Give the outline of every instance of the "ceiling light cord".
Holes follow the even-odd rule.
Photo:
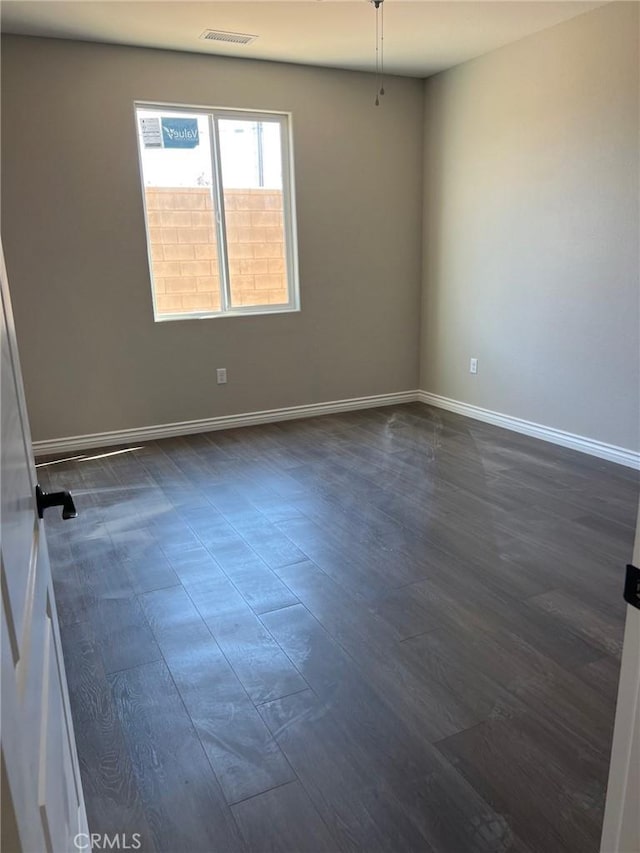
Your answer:
[[[384,84],[384,6],[382,0],[381,0],[380,17],[381,15],[380,26],[380,84],[381,82],[379,93],[382,97],[385,93]]]
[[[375,105],[379,107],[379,96],[378,98],[379,90],[380,73],[379,54],[379,3],[374,3],[375,7],[375,63],[376,85],[376,92]]]
[[[379,106],[380,102],[379,97],[385,95],[384,82],[384,8],[383,4],[384,0],[370,0],[375,8],[375,63],[376,85],[376,92],[375,105]]]

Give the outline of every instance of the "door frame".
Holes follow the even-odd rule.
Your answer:
[[[604,853],[637,853],[640,849],[640,642],[640,610],[628,605],[627,609],[611,759],[600,851]],[[640,566],[640,510],[639,506],[632,562],[635,566]]]

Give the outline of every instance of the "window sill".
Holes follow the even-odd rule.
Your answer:
[[[300,313],[300,307],[290,306],[275,306],[271,308],[261,306],[255,309],[247,308],[230,309],[224,312],[192,312],[188,313],[155,315],[154,320],[156,323],[160,323],[176,321],[195,320],[218,319],[232,317],[246,317],[267,316],[275,314],[290,313]]]

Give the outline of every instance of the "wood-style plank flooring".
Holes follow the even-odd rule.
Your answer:
[[[598,850],[611,741],[624,613],[622,575],[631,553],[638,493],[637,472],[419,404],[407,405],[199,435],[85,453],[67,461],[41,460],[40,482],[73,490],[81,516],[64,523],[49,509],[46,524],[88,816],[93,833],[140,833],[143,853],[317,853],[507,853],[590,853]]]

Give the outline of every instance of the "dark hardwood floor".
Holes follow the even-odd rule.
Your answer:
[[[141,834],[143,852],[179,853],[331,853],[341,851],[447,853],[589,853],[598,850],[612,732],[624,613],[621,592],[624,566],[631,556],[639,478],[634,471],[419,404],[408,405],[152,442],[140,447],[101,449],[38,468],[42,485],[71,488],[81,515],[64,523],[50,510],[46,522],[86,803],[92,832]]]

